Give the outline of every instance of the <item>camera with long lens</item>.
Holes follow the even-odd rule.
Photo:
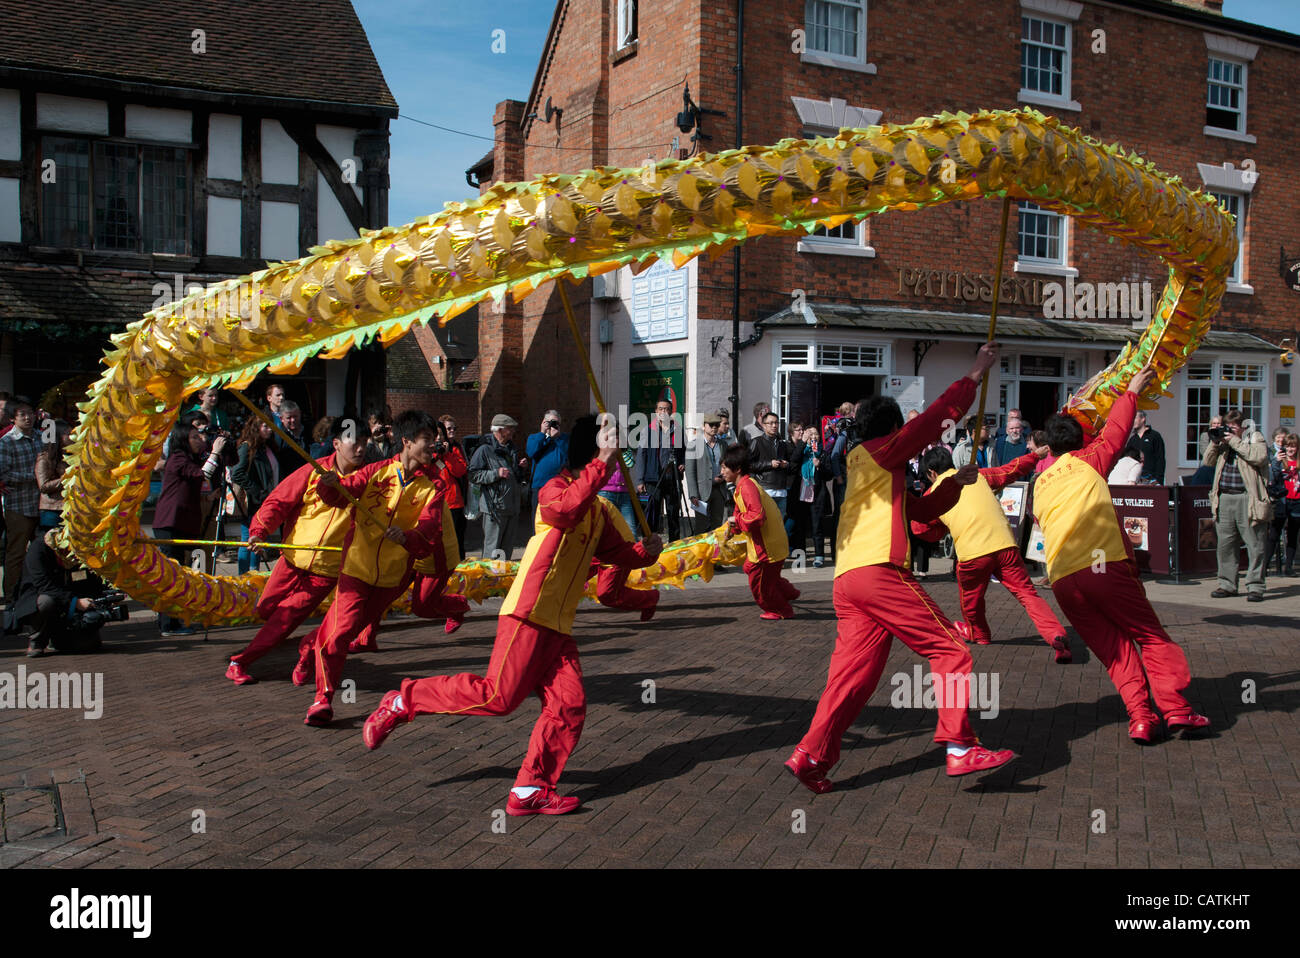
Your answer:
[[[1226,434],[1225,428],[1219,427],[1211,427],[1208,431],[1209,438],[1216,443],[1224,441]]]

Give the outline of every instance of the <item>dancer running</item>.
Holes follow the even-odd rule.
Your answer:
[[[265,622],[246,648],[231,659],[225,676],[240,686],[258,681],[246,668],[289,637],[315,610],[336,585],[342,556],[338,551],[284,550],[265,585],[255,608]],[[250,548],[254,549],[280,528],[285,542],[341,548],[351,523],[348,507],[329,506],[318,493],[319,473],[307,463],[281,482],[262,504],[248,527]],[[358,443],[354,428],[349,429],[345,420],[335,420],[329,433],[334,452],[319,461],[320,467],[348,477],[364,463],[364,443]],[[317,634],[315,629],[304,637],[299,647],[299,661],[293,671],[294,685],[302,685],[310,678],[314,663],[312,642]]]
[[[525,758],[505,809],[511,815],[572,813],[581,803],[576,797],[559,797],[554,788],[582,732],[586,706],[577,646],[570,633],[593,556],[607,563],[637,568],[653,563],[658,555],[657,540],[648,540],[643,549],[631,541],[629,529],[607,521],[608,512],[598,503],[598,493],[612,472],[618,451],[616,431],[611,424],[598,434],[595,416],[577,419],[570,435],[567,467],[540,491],[536,528],[500,614],[497,635],[486,677],[466,673],[403,681],[399,691],[389,691],[365,724],[362,735],[368,748],[377,749],[398,724],[424,714],[509,715],[534,691],[542,701],[542,711],[533,730]]]
[[[345,538],[335,598],[316,638],[316,697],[305,718],[305,724],[322,727],[333,721],[332,699],[340,681],[350,641],[375,624],[412,581],[414,561],[432,554],[442,545],[445,482],[429,473],[437,434],[433,419],[423,411],[409,410],[396,417],[392,431],[401,448],[396,457],[372,463],[341,479],[328,472],[316,486],[325,503],[341,508],[347,505],[344,488],[359,501],[354,510],[370,516],[355,515]]]
[[[1160,720],[1150,704],[1152,697],[1169,731],[1208,729],[1211,720],[1195,712],[1182,693],[1192,679],[1186,656],[1161,625],[1143,590],[1130,542],[1121,527],[1105,480],[1129,437],[1140,394],[1156,373],[1148,366],[1133,376],[1126,392],[1115,400],[1100,436],[1085,447],[1082,427],[1072,416],[1055,414],[1046,423],[1047,440],[1057,461],[1040,475],[1035,484],[1034,512],[1044,537],[1046,562],[1054,595],[1063,611],[1108,672],[1128,711],[1130,738],[1138,744],[1151,745],[1159,738]]]
[[[854,428],[863,441],[848,456],[848,485],[839,524],[833,594],[839,630],[826,685],[808,733],[785,764],[800,782],[817,794],[834,788],[826,775],[839,759],[842,737],[879,683],[894,636],[930,660],[935,688],[943,690],[934,740],[947,745],[947,775],[954,776],[995,769],[1016,757],[1011,750],[991,751],[978,744],[969,720],[967,697],[972,661],[968,648],[931,597],[919,586],[909,571],[908,517],[927,522],[949,511],[958,500],[962,488],[978,478],[975,467],[962,468],[923,498],[908,497],[905,470],[907,462],[940,437],[946,425],[959,419],[974,401],[976,387],[986,370],[997,363],[997,344],[983,345],[969,374],[948,388],[925,412],[905,425],[896,400],[880,395],[857,404]]]
[[[801,594],[780,572],[789,553],[789,545],[780,509],[763,488],[750,476],[748,450],[737,444],[724,452],[720,469],[721,474],[728,483],[734,483],[734,513],[727,519],[725,538],[729,538],[737,527],[747,535],[745,571],[755,600],[761,610],[760,618],[764,620],[792,619],[796,614],[789,603]]]
[[[966,620],[953,623],[967,641],[986,646],[992,639],[985,611],[986,594],[991,578],[996,576],[1025,609],[1043,640],[1054,650],[1057,664],[1071,663],[1072,657],[1063,626],[1036,591],[1011,534],[1007,519],[995,491],[1032,474],[1041,456],[1028,453],[998,467],[979,469],[979,479],[964,491],[954,507],[930,523],[910,522],[913,533],[924,540],[937,541],[950,532],[953,538],[961,607]],[[924,453],[921,464],[922,473],[931,481],[930,489],[957,471],[948,449],[938,446]]]

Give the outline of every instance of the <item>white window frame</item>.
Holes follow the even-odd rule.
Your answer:
[[[1269,376],[1270,364],[1267,359],[1240,356],[1206,355],[1199,353],[1179,373],[1181,384],[1178,445],[1179,468],[1194,469],[1200,465],[1199,460],[1185,459],[1187,430],[1190,424],[1189,409],[1189,393],[1192,388],[1208,388],[1210,392],[1210,417],[1220,413],[1220,393],[1226,389],[1259,389],[1259,417],[1246,416],[1255,420],[1255,428],[1267,435],[1264,419],[1269,409],[1271,400]],[[1223,378],[1224,365],[1254,367],[1260,371],[1260,379],[1248,381]],[[1211,365],[1210,379],[1189,380],[1193,367]]]
[[[1229,206],[1223,200],[1236,199],[1239,211],[1235,216],[1236,234],[1238,242],[1238,255],[1233,268],[1233,273],[1228,277],[1227,291],[1233,293],[1254,294],[1254,289],[1245,282],[1244,270],[1245,260],[1245,224],[1248,213],[1249,194],[1245,192],[1216,188],[1209,191],[1225,207]]]
[[[1020,388],[1022,383],[1055,383],[1058,388],[1058,408],[1064,405],[1066,399],[1080,389],[1088,377],[1087,350],[1079,348],[1059,347],[1033,345],[1024,347],[1021,351],[1001,353],[999,371],[1000,392],[999,427],[1004,426],[1010,408],[1021,408]],[[1055,350],[1062,358],[1061,375],[1056,377],[1040,377],[1020,374],[1022,356],[1038,357],[1053,355]],[[1044,429],[1045,422],[1030,422],[1034,429]],[[1076,363],[1075,368],[1071,371],[1070,363]]]
[[[621,50],[634,45],[637,41],[637,17],[636,0],[617,0],[616,7],[616,50]]]
[[[877,74],[876,64],[868,62],[866,55],[867,45],[867,26],[868,4],[867,0],[805,0],[804,9],[804,48],[801,54],[801,62],[850,70],[867,74]],[[808,11],[810,3],[821,3],[829,6],[860,7],[860,25],[858,33],[859,56],[851,57],[826,51],[812,50],[811,45],[813,32],[808,21]]]
[[[874,258],[877,251],[868,243],[867,219],[855,223],[855,238],[829,236],[824,234],[810,233],[800,237],[796,246],[796,251],[801,253],[824,254],[865,258]],[[837,135],[840,129],[812,124],[805,126],[802,134],[805,138]],[[850,224],[846,222],[841,228]]]
[[[1018,201],[1016,242],[1017,248],[1017,258],[1012,272],[1067,277],[1078,277],[1078,269],[1068,265],[1071,251],[1071,240],[1070,217],[1052,210],[1043,208],[1031,201]],[[1055,260],[1022,255],[1020,251],[1020,239],[1021,235],[1019,220],[1021,212],[1037,213],[1056,217],[1060,227],[1059,242],[1060,258]],[[1033,205],[1034,209],[1025,210],[1026,203]]]
[[[1209,82],[1208,69],[1210,60],[1217,60],[1242,66],[1240,117],[1240,130],[1231,130],[1206,124],[1203,128],[1204,135],[1250,143],[1257,143],[1256,137],[1248,133],[1248,84],[1249,68],[1259,50],[1259,46],[1234,38],[1206,32],[1204,36],[1208,51],[1206,81],[1206,107],[1209,108]]]
[[[1030,19],[1064,27],[1064,54],[1062,72],[1062,94],[1054,94],[1021,87],[1018,94],[1019,102],[1051,108],[1055,110],[1082,111],[1081,104],[1071,98],[1073,55],[1073,25],[1079,18],[1082,12],[1082,4],[1071,0],[1021,0],[1022,33],[1021,40],[1021,69],[1023,70],[1023,44],[1035,42],[1025,40],[1023,36],[1023,19]],[[1059,49],[1053,46],[1048,48]]]

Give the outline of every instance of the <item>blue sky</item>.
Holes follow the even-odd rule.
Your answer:
[[[352,0],[402,114],[391,126],[390,223],[404,223],[440,210],[445,202],[465,199],[476,192],[465,182],[464,170],[490,150],[493,131],[491,120],[496,103],[505,99],[526,100],[555,5],[553,0],[494,0],[479,4],[441,0]],[[1300,0],[1225,0],[1224,15],[1300,34]],[[504,53],[492,52],[494,30],[504,30]],[[437,130],[414,121],[418,120],[474,134],[479,138]]]

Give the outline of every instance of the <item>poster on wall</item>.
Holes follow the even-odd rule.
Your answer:
[[[661,260],[631,280],[632,293],[629,305],[633,343],[646,343],[686,338],[688,334],[689,281],[691,264],[675,269]]]
[[[905,419],[912,410],[919,412],[924,411],[925,381],[924,376],[889,376],[884,379],[882,391],[883,395],[892,397],[897,401]]]
[[[629,412],[651,416],[660,400],[670,401],[672,413],[684,414],[686,409],[685,384],[685,355],[670,357],[639,358],[629,361]]]

